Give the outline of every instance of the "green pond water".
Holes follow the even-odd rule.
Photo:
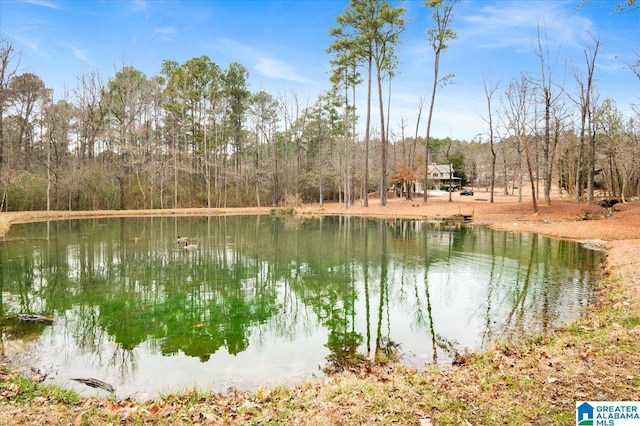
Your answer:
[[[85,219],[15,225],[0,243],[0,327],[2,352],[17,363],[46,373],[47,381],[78,390],[82,395],[104,393],[70,379],[95,378],[113,385],[119,397],[146,398],[194,387],[205,390],[254,389],[266,385],[292,384],[323,373],[321,369],[354,353],[381,360],[399,356],[402,362],[420,367],[433,363],[448,365],[456,351],[487,349],[491,343],[548,331],[583,314],[599,276],[600,253],[573,243],[535,235],[498,232],[481,227],[449,226],[421,221],[335,217],[301,219],[270,216],[216,216]],[[12,317],[23,313],[53,317],[53,323],[22,322]],[[189,236],[198,248],[186,251],[176,236]]]

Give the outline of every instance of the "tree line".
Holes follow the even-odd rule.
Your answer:
[[[599,99],[594,76],[600,43],[596,35],[584,52],[584,62],[573,71],[576,90],[568,90],[551,54],[544,28],[539,28],[537,46],[532,50],[540,65],[538,74],[523,73],[507,83],[484,78],[486,128],[472,141],[433,138],[429,133],[437,90],[453,82],[455,74],[439,74],[441,55],[456,38],[453,16],[456,0],[426,0],[434,26],[426,32],[434,54],[433,84],[424,137],[419,126],[425,98],[418,101],[416,127],[410,130],[404,117],[394,126],[389,122],[392,84],[398,62],[396,51],[406,27],[406,8],[392,6],[385,0],[351,0],[330,31],[333,41],[327,49],[331,71],[330,88],[311,102],[288,92],[275,94],[250,90],[248,69],[240,63],[230,63],[225,70],[205,55],[182,62],[164,60],[159,75],[149,76],[131,66],[123,66],[105,81],[97,71],[77,77],[77,86],[54,101],[52,90],[36,74],[19,72],[20,55],[7,40],[0,40],[0,206],[2,210],[37,210],[144,209],[194,207],[280,206],[303,202],[335,200],[347,208],[358,200],[366,207],[370,193],[377,193],[383,206],[389,193],[413,198],[417,182],[431,188],[426,171],[430,163],[450,164],[464,183],[487,188],[491,203],[497,186],[507,193],[522,195],[523,185],[530,185],[534,212],[539,199],[551,204],[551,188],[556,185],[577,202],[592,201],[600,195],[625,198],[640,196],[640,111],[632,106],[632,114],[625,116],[612,99]],[[356,108],[356,99],[361,90],[367,91],[364,112]],[[640,61],[628,67],[640,79]],[[375,124],[371,122],[374,109],[379,115]],[[364,113],[363,135],[358,131]]]

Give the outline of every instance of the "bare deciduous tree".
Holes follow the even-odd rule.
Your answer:
[[[494,126],[493,119],[494,113],[492,105],[493,96],[499,87],[499,83],[488,83],[486,75],[483,78],[483,84],[487,106],[487,116],[485,121],[488,125],[489,130],[488,135],[490,147],[491,155],[490,187],[490,202],[494,203],[494,197],[495,179],[497,155],[494,138]]]
[[[535,183],[535,177],[532,162],[532,154],[530,146],[531,125],[530,122],[530,110],[532,99],[532,91],[526,78],[522,77],[518,80],[513,80],[509,85],[506,91],[505,96],[506,103],[505,114],[507,118],[507,127],[511,132],[525,156],[526,164],[530,182],[531,190],[532,205],[534,214],[538,213],[537,197]]]
[[[578,105],[580,112],[579,144],[576,159],[575,202],[578,203],[582,200],[584,183],[583,182],[583,175],[585,172],[584,162],[585,158],[584,150],[587,143],[589,148],[587,159],[588,163],[586,168],[587,180],[588,201],[593,200],[593,181],[595,149],[594,118],[593,116],[595,104],[594,99],[594,79],[595,65],[600,43],[598,38],[593,37],[594,44],[593,48],[585,48],[584,53],[586,68],[586,75],[584,80],[576,73],[574,76],[579,88],[578,98],[573,101]]]

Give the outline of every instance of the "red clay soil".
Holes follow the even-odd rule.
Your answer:
[[[421,200],[390,199],[386,206],[381,206],[378,199],[369,200],[369,207],[362,207],[360,202],[346,210],[335,203],[325,203],[321,209],[318,205],[301,207],[299,211],[309,213],[356,215],[380,217],[398,217],[435,219],[459,214],[472,215],[474,224],[485,224],[497,229],[513,231],[534,232],[556,237],[577,240],[601,240],[608,241],[640,238],[640,201],[616,204],[610,211],[595,204],[577,203],[568,199],[554,199],[549,207],[539,200],[538,213],[534,214],[531,200],[525,198],[520,203],[517,196],[495,196],[495,202],[490,204],[484,196],[467,197],[454,193],[450,203],[447,195],[430,197],[426,204]]]

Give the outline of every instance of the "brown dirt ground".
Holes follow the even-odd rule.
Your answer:
[[[488,196],[462,197],[454,193],[450,203],[447,196],[430,197],[426,204],[421,200],[390,199],[386,206],[381,206],[378,199],[369,200],[369,207],[362,207],[360,202],[348,209],[340,208],[336,203],[327,203],[321,208],[317,205],[300,208],[299,212],[390,217],[425,218],[434,219],[452,216],[458,214],[473,215],[473,223],[488,225],[496,229],[509,231],[538,233],[554,237],[576,240],[594,240],[598,239],[606,241],[634,239],[640,238],[640,203],[632,202],[615,205],[610,218],[606,210],[594,204],[578,204],[568,199],[560,200],[554,199],[549,207],[540,201],[538,214],[533,214],[532,202],[526,198],[520,203],[517,196],[495,196],[494,203],[488,203]]]
[[[571,405],[575,400],[612,399],[640,399],[638,385],[613,387],[625,380],[636,380],[630,368],[636,369],[639,364],[637,345],[640,327],[631,324],[628,333],[618,324],[601,322],[597,302],[590,317],[576,326],[588,333],[605,330],[605,336],[611,335],[611,341],[602,345],[602,356],[593,361],[582,353],[583,348],[560,344],[512,350],[498,350],[485,356],[491,358],[488,367],[482,355],[477,362],[453,370],[417,373],[402,367],[377,372],[377,377],[363,384],[357,377],[340,375],[322,382],[297,386],[289,390],[264,390],[255,395],[240,395],[175,399],[147,402],[140,405],[131,401],[98,400],[88,397],[78,404],[50,403],[43,397],[30,403],[16,401],[10,385],[0,393],[0,424],[87,424],[106,421],[116,424],[176,424],[184,422],[206,424],[282,423],[315,424],[369,424],[374,419],[387,419],[382,423],[419,424],[472,424],[452,405],[439,412],[438,404],[450,398],[464,402],[473,409],[468,418],[472,419],[483,413],[489,424],[538,424],[551,411],[572,413]],[[346,210],[334,202],[294,207],[299,215],[342,215],[438,219],[458,214],[473,215],[473,224],[481,224],[505,231],[539,233],[554,237],[591,242],[607,249],[605,272],[612,280],[602,285],[602,299],[615,306],[637,319],[640,303],[640,201],[617,204],[610,213],[595,205],[577,204],[568,199],[554,198],[551,206],[540,205],[538,214],[534,215],[530,198],[518,203],[518,196],[496,195],[494,203],[488,203],[488,194],[478,191],[475,197],[462,197],[455,193],[450,203],[447,196],[431,197],[426,204],[419,200],[390,199],[385,207],[376,199],[369,199],[369,207],[362,207],[360,202]],[[272,208],[249,208],[245,209],[189,209],[154,211],[36,212],[0,213],[0,235],[4,234],[10,224],[51,219],[132,215],[267,214]],[[526,421],[505,420],[518,405],[526,406],[533,400],[545,399],[540,395],[548,395],[551,401],[541,403],[542,411]],[[511,392],[506,383],[518,383],[516,377],[525,378],[520,393]],[[580,379],[588,371],[594,378],[587,388],[581,385]],[[598,343],[584,346],[595,354]],[[369,392],[382,392],[372,402]],[[449,409],[456,417],[446,421]],[[563,424],[574,424],[570,415]],[[607,393],[607,389],[617,389],[618,393]],[[571,331],[562,338],[571,339]],[[404,422],[409,414],[413,420]]]

